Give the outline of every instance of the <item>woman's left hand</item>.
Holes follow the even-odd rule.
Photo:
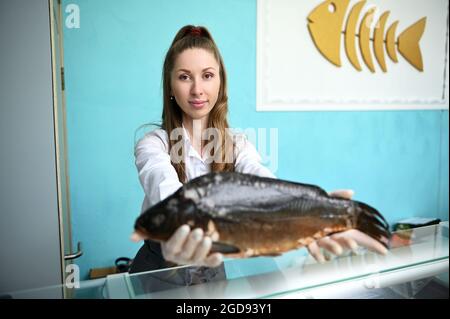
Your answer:
[[[387,253],[387,249],[377,241],[369,236],[356,229],[352,229],[350,230],[338,233],[322,238],[311,243],[307,247],[309,252],[318,262],[323,263],[326,259],[321,249],[323,249],[337,256],[342,254],[346,250],[350,250],[355,251],[358,247],[358,245],[365,247],[370,250],[378,253],[384,255]],[[330,196],[338,197],[350,200],[354,193],[352,190],[338,190],[330,193]]]

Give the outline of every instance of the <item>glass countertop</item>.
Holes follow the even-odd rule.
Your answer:
[[[357,284],[368,289],[385,287],[444,274],[448,285],[449,250],[448,221],[437,225],[422,227],[393,233],[393,240],[388,254],[384,256],[373,253],[361,247],[355,252],[350,252],[334,258],[322,264],[318,263],[308,254],[294,254],[290,262],[280,262],[279,257],[256,257],[275,266],[265,272],[254,275],[228,276],[232,274],[244,273],[242,259],[225,259],[224,264],[225,273],[219,274],[208,282],[193,284],[186,279],[195,267],[185,266],[134,274],[122,273],[108,276],[101,279],[82,281],[79,288],[72,289],[69,295],[75,298],[99,298],[152,299],[157,298],[186,299],[271,298],[307,297],[309,292],[319,289],[342,289],[338,287]],[[20,292],[13,297],[21,298]]]

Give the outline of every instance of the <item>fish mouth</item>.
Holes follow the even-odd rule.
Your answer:
[[[144,228],[138,225],[136,225],[135,228],[135,233],[143,239],[146,240],[150,238],[151,238],[151,236],[149,232]]]

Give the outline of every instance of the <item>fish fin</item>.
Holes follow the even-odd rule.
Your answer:
[[[239,251],[241,250],[237,247],[233,245],[228,244],[221,242],[213,242],[212,245],[211,251],[213,252],[217,252],[225,254],[233,254],[241,252]]]
[[[424,32],[425,27],[426,23],[426,16],[409,27],[400,34],[398,38],[398,50],[403,57],[414,67],[419,71],[423,71],[423,62],[419,42]]]
[[[374,208],[364,203],[355,201],[359,209],[359,213],[356,220],[356,226],[355,228],[359,230],[373,238],[379,242],[388,249],[391,234],[389,230],[389,225],[382,215]]]

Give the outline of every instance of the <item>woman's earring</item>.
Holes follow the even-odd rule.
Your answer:
[[[170,100],[174,101],[172,100],[174,100],[174,96],[170,96]]]

